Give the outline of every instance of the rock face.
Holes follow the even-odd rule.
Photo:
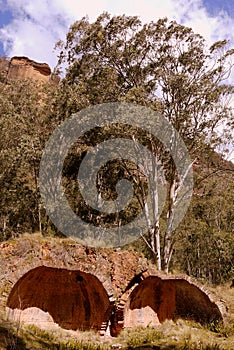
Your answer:
[[[26,57],[14,57],[10,60],[9,67],[7,77],[8,80],[15,79],[23,79],[30,78],[46,82],[50,80],[51,70],[47,63],[38,63]]]
[[[79,330],[91,330],[89,329],[101,330],[102,323],[105,322],[110,305],[109,299],[106,291],[98,278],[91,274],[78,271],[40,266],[28,272],[16,283],[11,292],[8,299],[7,306],[9,309],[24,310],[28,309],[28,311],[24,316],[25,323],[32,323],[41,324],[44,320],[44,326],[49,328],[51,323],[51,317],[56,324],[65,329]],[[18,316],[17,310],[16,313],[9,314],[10,318],[17,320]],[[44,314],[38,313],[38,309],[44,311]],[[44,317],[47,312],[48,316]]]
[[[14,56],[16,57],[12,57],[10,61],[5,60],[1,60],[0,65],[0,73],[7,81],[12,80],[33,79],[38,81],[47,82],[51,80],[51,70],[48,64],[44,63],[39,63],[32,60],[26,57],[20,57]]]
[[[148,262],[146,259],[136,253],[122,250],[118,251],[103,249],[97,249],[87,248],[67,239],[42,239],[32,235],[29,240],[27,237],[17,240],[12,244],[8,242],[0,244],[0,261],[6,262],[0,265],[0,289],[2,284],[8,287],[9,292],[15,283],[26,273],[33,268],[44,266],[69,269],[70,270],[80,270],[84,272],[93,274],[101,281],[109,296],[113,295],[118,299],[128,287],[129,282],[137,275],[146,270],[150,270],[152,275],[156,271]],[[5,300],[0,298],[1,301],[5,304]]]

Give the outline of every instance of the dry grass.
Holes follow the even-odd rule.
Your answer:
[[[234,323],[234,288],[230,288],[231,282],[230,280],[230,282],[223,284],[225,285],[221,285],[214,287],[210,287],[209,285],[209,289],[225,304],[228,314],[228,320],[233,323]]]
[[[89,350],[110,350],[111,346],[109,342],[100,341],[100,337],[98,334],[91,332],[71,332],[63,330],[53,331],[46,331],[39,328],[35,326],[28,326],[20,325],[20,328],[15,324],[8,323],[7,325],[0,327],[0,350],[4,349],[19,350],[24,350],[28,349],[33,350],[41,350],[45,349],[60,350],[74,350],[78,349]]]
[[[221,333],[215,333],[197,323],[183,320],[179,320],[175,323],[171,321],[166,321],[156,329],[150,328],[138,328],[131,330],[124,330],[119,337],[128,349],[135,349],[144,346],[152,346],[150,347],[157,346],[161,349],[172,349],[202,350],[208,349],[225,350],[234,350],[234,333],[225,336]]]
[[[228,332],[224,332],[225,326],[221,327],[219,331],[213,332],[197,323],[189,321],[179,320],[177,322],[167,321],[158,327],[154,328],[148,327],[144,328],[126,329],[122,331],[118,338],[102,337],[93,332],[66,331],[61,329],[48,331],[42,330],[35,326],[28,326],[13,324],[2,320],[2,327],[0,327],[0,349],[6,349],[7,344],[11,350],[36,349],[74,350],[77,349],[92,350],[129,349],[186,350],[234,350],[234,330]]]

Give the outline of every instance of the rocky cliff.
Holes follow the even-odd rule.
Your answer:
[[[38,81],[47,82],[51,80],[54,80],[52,76],[50,66],[46,63],[39,63],[33,60],[23,56],[22,57],[14,56],[10,60],[4,59],[0,59],[0,68],[1,80],[5,79],[6,81],[22,79],[26,79],[30,78]]]

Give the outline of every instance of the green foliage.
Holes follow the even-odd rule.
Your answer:
[[[111,346],[104,344],[100,344],[99,337],[91,332],[87,332],[87,336],[89,336],[89,340],[85,339],[85,335],[81,333],[79,337],[74,336],[65,333],[65,331],[63,335],[63,330],[59,331],[48,330],[48,331],[39,328],[33,325],[30,325],[25,327],[22,333],[22,337],[26,344],[28,340],[29,342],[28,332],[32,338],[30,341],[32,342],[34,338],[37,339],[38,344],[41,344],[42,349],[65,350],[78,350],[76,349],[85,350],[109,350]]]
[[[76,22],[70,28],[65,43],[60,41],[57,46],[60,51],[59,66],[66,64],[66,77],[61,81],[57,113],[62,120],[85,107],[105,102],[125,101],[147,106],[163,114],[166,119],[176,128],[188,148],[193,159],[204,152],[204,144],[210,150],[225,141],[217,133],[217,126],[224,122],[229,127],[233,122],[233,115],[230,107],[226,102],[233,92],[233,87],[223,83],[230,72],[229,60],[233,54],[233,50],[229,50],[227,41],[217,42],[209,48],[202,37],[185,26],[163,19],[143,25],[137,17],[121,16],[112,17],[107,13],[102,13],[93,24],[86,18]],[[149,224],[146,240],[159,269],[163,268],[168,271],[177,236],[170,228],[170,221],[174,214],[176,198],[175,189],[180,187],[180,183],[173,159],[157,141],[148,138],[149,149],[154,151],[160,160],[166,175],[168,194],[165,212],[165,223],[162,227],[158,221],[153,227]],[[105,171],[109,174],[109,186],[109,196],[114,183],[112,173],[106,166]],[[139,201],[144,202],[145,195],[143,189]],[[226,139],[231,136],[227,128]],[[102,129],[100,133],[105,134],[106,130]],[[127,135],[123,128],[122,135]],[[97,134],[93,132],[93,140]],[[142,141],[142,136],[136,140]],[[115,131],[112,136],[117,137]],[[138,182],[138,188],[142,188]]]
[[[60,51],[59,66],[65,63],[67,67],[66,75],[61,85],[60,112],[65,117],[87,106],[105,102],[126,101],[148,106],[161,112],[175,127],[190,148],[198,140],[207,139],[206,135],[209,134],[209,141],[217,141],[213,134],[212,139],[210,133],[221,119],[226,119],[230,123],[230,112],[227,105],[220,104],[222,97],[226,97],[234,91],[232,87],[221,83],[229,73],[229,59],[234,52],[228,50],[226,41],[217,43],[208,48],[200,35],[194,34],[192,30],[179,24],[162,19],[142,25],[138,17],[121,16],[111,17],[106,13],[102,13],[93,24],[86,18],[76,22],[71,27],[65,43],[60,41],[57,46]]]
[[[91,342],[89,343],[81,341],[80,342],[74,341],[70,341],[68,342],[59,344],[56,350],[107,350],[111,349],[109,346],[99,345],[91,343]]]
[[[222,350],[222,347],[217,344],[211,345],[204,345],[201,343],[200,345],[187,343],[186,344],[181,346],[177,348],[176,346],[175,349],[182,350]]]
[[[176,249],[173,262],[174,266],[195,277],[215,284],[224,282],[228,280],[233,276],[234,254],[233,226],[234,222],[233,214],[234,190],[232,178],[232,172],[221,171],[207,178],[196,190],[196,195],[194,196],[187,214],[177,233],[179,238],[176,244]],[[199,171],[199,176],[203,176],[201,171]],[[205,168],[203,162],[203,174]],[[231,165],[230,169],[234,168]]]
[[[9,238],[13,233],[18,234],[25,231],[35,231],[40,229],[42,212],[41,211],[38,184],[38,178],[40,158],[47,138],[53,129],[53,124],[50,120],[49,115],[53,101],[54,91],[53,86],[45,85],[25,80],[27,81],[16,81],[5,84],[0,84],[0,131],[1,135],[0,154],[0,165],[1,169],[0,184],[1,191],[0,204],[1,207],[0,220],[1,239]]]
[[[113,129],[107,127],[86,133],[72,149],[65,160],[63,176],[63,183],[71,205],[74,211],[89,222],[108,226],[127,223],[142,208],[147,190],[146,179],[140,180],[139,171],[131,162],[118,161],[114,164],[110,162],[100,170],[98,184],[102,197],[108,200],[117,198],[115,186],[121,178],[129,179],[134,184],[135,196],[129,207],[119,217],[99,215],[86,206],[80,195],[76,182],[77,168],[88,150],[97,144],[111,137],[123,136],[130,139],[134,138],[156,154],[164,169],[167,186],[167,200],[161,221],[153,227],[148,227],[147,244],[147,254],[157,260],[159,269],[161,265],[158,258],[161,249],[162,266],[167,271],[174,251],[173,268],[185,271],[191,275],[217,283],[227,280],[233,273],[233,188],[232,181],[233,167],[229,164],[230,176],[223,175],[227,165],[216,160],[212,149],[228,140],[233,122],[233,114],[227,102],[233,91],[233,87],[224,83],[230,71],[230,60],[233,54],[226,41],[214,43],[209,49],[202,37],[183,25],[163,19],[143,25],[139,18],[127,16],[111,16],[104,12],[91,24],[86,17],[74,23],[67,34],[66,42],[60,42],[56,45],[60,52],[57,70],[66,65],[66,74],[57,87],[49,84],[40,84],[29,81],[16,81],[6,84],[0,81],[0,186],[1,190],[0,239],[3,240],[26,231],[30,232],[39,231],[52,235],[58,233],[42,207],[38,187],[39,164],[45,143],[59,122],[85,107],[105,102],[125,101],[149,107],[163,114],[172,124],[180,134],[189,150],[192,160],[199,159],[200,165],[195,174],[195,195],[187,216],[177,232],[170,230],[168,224],[173,216],[173,206],[176,201],[175,191],[180,185],[174,162],[168,151],[156,140],[149,135],[129,126],[115,125]],[[221,137],[217,131],[222,123],[226,125],[225,138]],[[213,178],[209,175],[222,168],[222,176]],[[208,158],[212,158],[212,163],[207,164]],[[160,238],[157,242],[157,234]]]

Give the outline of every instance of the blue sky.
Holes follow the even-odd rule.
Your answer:
[[[203,2],[208,11],[211,15],[217,15],[221,10],[226,11],[229,15],[230,17],[234,18],[234,0],[204,0]]]
[[[120,14],[139,15],[143,21],[157,20],[158,18],[167,16],[168,18],[192,27],[195,32],[199,32],[207,39],[208,43],[212,43],[217,40],[227,38],[234,44],[234,0],[127,0],[101,0],[97,1],[91,0],[7,0],[0,0],[0,55],[4,54],[10,57],[14,55],[24,55],[41,62],[48,62],[52,68],[56,65],[57,58],[56,54],[53,50],[55,42],[60,39],[64,39],[70,25],[76,20],[86,15],[93,21],[104,9],[112,14]]]
[[[4,27],[4,26],[9,24],[13,19],[13,16],[11,11],[9,10],[5,10],[2,8],[0,8],[0,28]],[[0,40],[0,55],[4,55],[3,44]]]

